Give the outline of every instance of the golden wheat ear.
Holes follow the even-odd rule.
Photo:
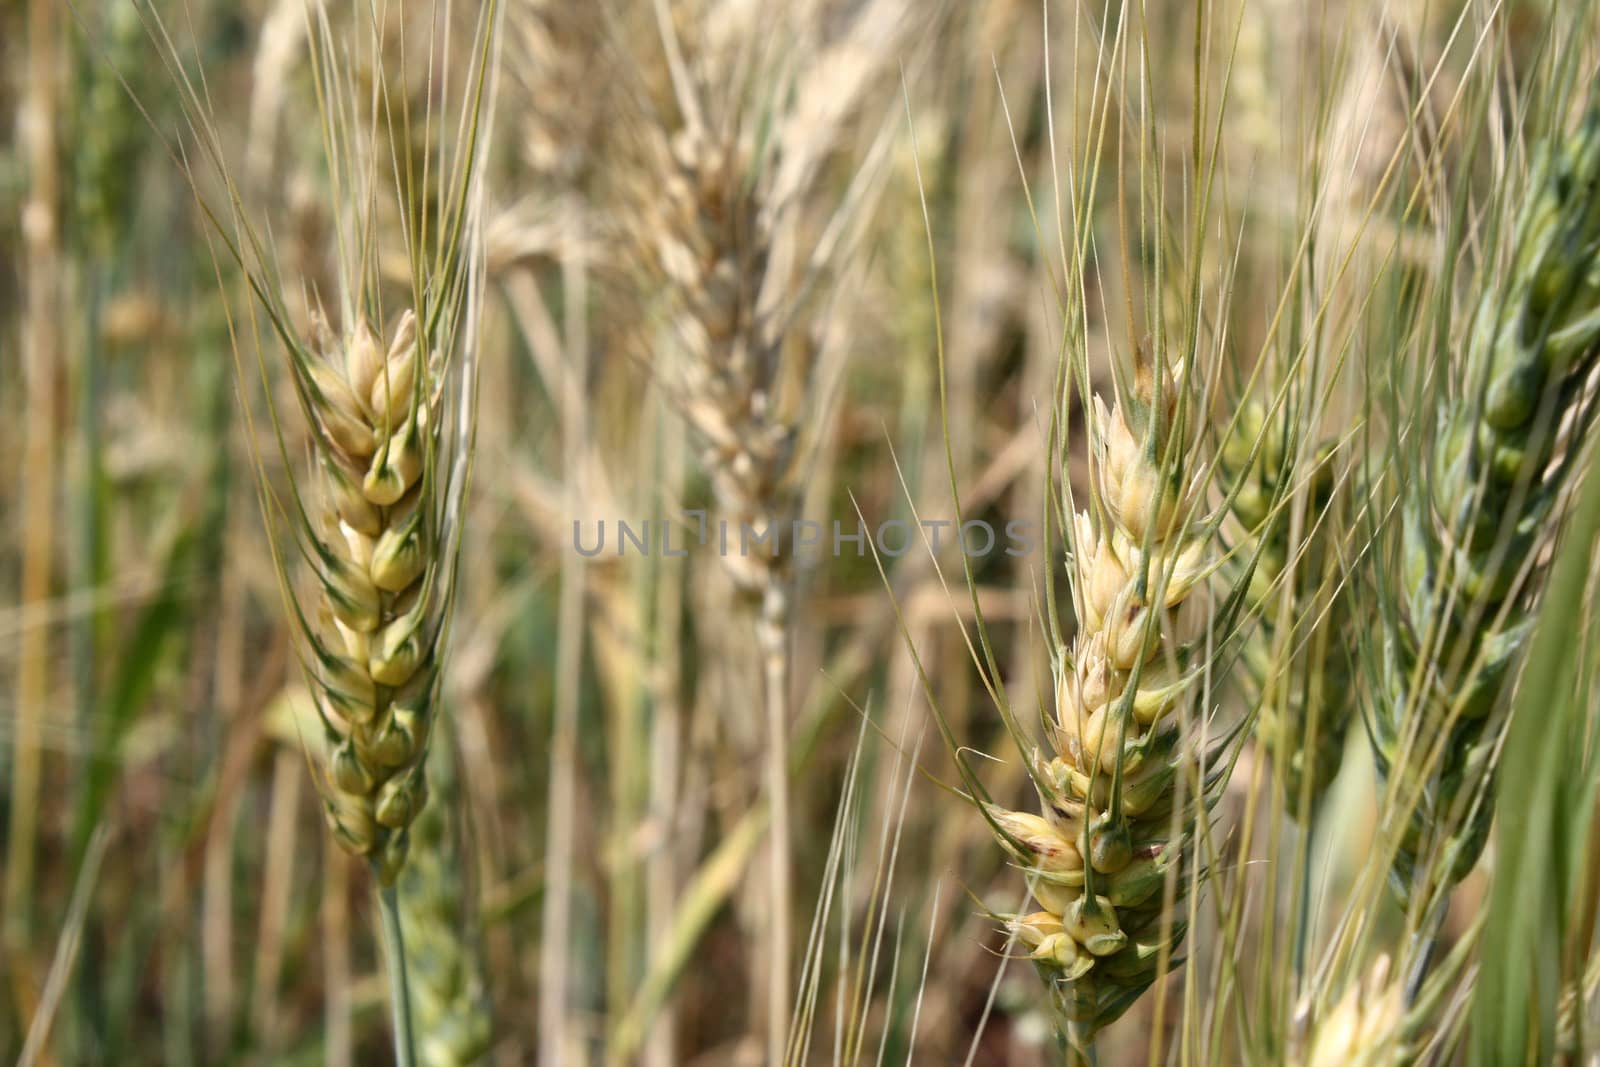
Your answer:
[[[420,354],[415,318],[408,310],[385,340],[361,322],[313,356],[301,352],[295,362],[304,404],[314,425],[322,508],[315,513],[298,512],[299,535],[317,583],[312,604],[299,607],[313,691],[332,745],[325,787],[342,794],[328,815],[336,836],[347,849],[371,859],[383,885],[392,885],[407,855],[407,828],[427,802],[424,767],[442,658],[448,565],[440,535],[437,454],[440,389],[426,387],[441,361]]]

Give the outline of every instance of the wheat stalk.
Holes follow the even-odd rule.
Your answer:
[[[339,321],[335,329],[313,292],[308,327],[298,328],[270,234],[251,221],[204,84],[191,79],[160,12],[142,3],[139,14],[175,83],[202,161],[213,169],[227,196],[220,205],[209,199],[187,155],[171,147],[210,226],[219,280],[224,266],[237,269],[250,295],[247,329],[229,319],[237,371],[243,380],[244,348],[252,344],[279,456],[291,474],[284,493],[268,477],[249,404],[244,409],[259,493],[273,542],[273,561],[327,748],[315,776],[333,838],[344,850],[367,859],[377,882],[398,1064],[411,1067],[415,1046],[403,934],[394,885],[408,857],[409,827],[428,801],[424,766],[450,624],[455,572],[476,421],[476,349],[482,291],[481,199],[486,141],[479,137],[492,115],[497,6],[493,0],[477,13],[471,62],[459,86],[427,66],[424,114],[416,116],[385,70],[386,13],[357,11],[349,40],[342,39],[325,7],[308,3],[304,12],[333,220]],[[267,367],[263,334],[273,335],[286,355],[288,379],[308,432],[309,471],[293,461]],[[414,130],[427,136],[436,90],[464,89],[456,134],[420,159],[411,150]],[[386,330],[384,256],[400,247],[406,298]],[[422,27],[430,46],[449,47],[451,15],[434,10]],[[370,94],[356,87],[357,56],[370,60],[374,74]],[[392,170],[383,175],[378,133],[389,136]]]
[[[27,397],[22,449],[26,474],[17,509],[25,518],[18,602],[27,606],[43,604],[50,598],[55,539],[53,507],[57,390],[50,368],[62,349],[59,233],[55,221],[62,192],[55,147],[54,115],[60,104],[55,62],[61,14],[50,0],[28,3],[28,55],[22,144],[29,173],[28,196],[23,208],[27,257],[26,308],[21,324],[22,387]],[[6,953],[21,971],[30,923],[39,809],[42,797],[44,728],[49,697],[50,632],[44,627],[30,627],[22,633],[12,694],[16,728],[10,744],[4,919],[0,927]]]
[[[701,105],[687,94],[681,106],[689,122],[670,139],[659,127],[650,143],[651,172],[663,191],[637,219],[634,234],[655,274],[668,280],[673,301],[672,328],[682,348],[681,379],[671,387],[701,446],[703,463],[711,478],[720,520],[738,534],[746,529],[780,539],[798,510],[797,417],[784,377],[801,371],[795,359],[782,359],[788,336],[756,305],[771,256],[773,219],[764,212],[752,176],[751,130],[735,127],[730,136],[718,136],[697,121]],[[790,619],[793,571],[790,554],[780,548],[772,553],[726,554],[721,558],[741,597],[754,603],[763,690],[767,760],[765,790],[773,809],[769,857],[768,1054],[781,1055],[781,1022],[790,1009],[791,919],[788,763]]]
[[[413,825],[411,858],[399,881],[399,907],[404,926],[416,1015],[419,1062],[426,1067],[458,1067],[482,1061],[488,1051],[492,1030],[477,942],[464,923],[471,914],[465,903],[470,880],[463,869],[469,855],[462,845],[456,808],[460,793],[450,745],[434,744],[429,753],[429,777],[440,802],[427,807]]]

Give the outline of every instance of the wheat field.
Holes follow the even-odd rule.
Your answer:
[[[1463,1065],[1600,1064],[1600,85],[1600,5],[1578,0],[0,0],[0,1057],[34,1065],[636,1065]]]

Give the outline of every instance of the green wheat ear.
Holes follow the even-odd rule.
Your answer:
[[[1390,625],[1382,676],[1370,719],[1379,768],[1398,783],[1404,804],[1414,797],[1391,882],[1402,899],[1429,899],[1469,874],[1483,847],[1492,817],[1490,781],[1507,692],[1530,625],[1540,557],[1554,536],[1564,488],[1577,459],[1577,446],[1564,446],[1563,432],[1578,443],[1595,410],[1585,384],[1600,358],[1600,113],[1591,113],[1576,134],[1537,153],[1526,199],[1514,222],[1512,263],[1499,283],[1489,286],[1469,336],[1464,387],[1439,411],[1437,444],[1428,478],[1402,487],[1404,522],[1400,559],[1405,597]]]
[[[1325,445],[1309,460],[1310,472],[1288,452],[1284,417],[1271,417],[1262,403],[1252,401],[1241,410],[1218,457],[1228,484],[1238,483],[1231,510],[1246,532],[1234,547],[1232,569],[1242,580],[1245,564],[1255,562],[1245,598],[1260,623],[1242,653],[1243,682],[1259,711],[1255,728],[1258,741],[1282,765],[1289,813],[1307,819],[1339,768],[1353,711],[1351,659],[1347,652],[1351,605],[1340,578],[1332,540],[1343,526],[1335,517],[1341,505],[1333,446]],[[1290,482],[1302,479],[1305,498],[1304,535],[1292,544],[1289,501]],[[1285,619],[1282,582],[1291,584],[1293,608]]]

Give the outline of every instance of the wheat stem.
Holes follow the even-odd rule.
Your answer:
[[[1311,931],[1313,925],[1311,880],[1312,881],[1315,829],[1314,823],[1308,823],[1306,830],[1306,839],[1299,847],[1299,861],[1295,875],[1298,902],[1297,921],[1294,925],[1295,933],[1292,963],[1292,992],[1297,995],[1303,986]]]
[[[649,818],[659,826],[679,826],[679,780],[682,761],[680,733],[685,718],[681,695],[682,629],[680,624],[684,595],[684,567],[676,560],[662,559],[656,578],[653,618],[655,630],[650,668],[650,696],[653,712],[650,728]],[[678,888],[676,851],[664,846],[653,849],[646,859],[646,925],[649,964],[654,967],[670,940]],[[685,455],[685,429],[680,420],[670,420],[658,428],[662,458],[661,481],[663,499],[681,498]],[[670,999],[661,1005],[649,1029],[642,1055],[643,1067],[669,1067],[675,1061],[675,1006]]]
[[[1095,1032],[1093,1027],[1072,1023],[1068,1027],[1062,1041],[1063,1047],[1063,1060],[1066,1067],[1096,1067],[1098,1058],[1095,1049]]]
[[[330,835],[324,839],[324,875],[321,899],[321,934],[323,946],[323,973],[324,1001],[322,1009],[326,1034],[325,1042],[327,1067],[352,1067],[354,1062],[351,1017],[351,1000],[352,972],[348,932],[348,881],[350,865],[344,848]]]
[[[788,732],[789,628],[788,591],[781,575],[774,571],[764,592],[757,637],[762,651],[768,739],[765,764],[767,789],[773,814],[769,840],[771,884],[769,888],[770,926],[767,947],[769,952],[768,995],[768,1063],[782,1063],[787,1033],[783,1023],[792,1011],[790,985],[791,951],[791,835],[788,774],[789,755]]]
[[[21,216],[27,259],[22,348],[23,383],[27,393],[22,512],[23,543],[19,604],[26,610],[49,600],[54,550],[54,482],[56,362],[59,357],[59,252],[57,234],[59,183],[55,140],[57,4],[50,0],[37,0],[28,6],[28,75],[19,126],[29,174],[29,196]],[[29,626],[20,633],[15,682],[16,723],[13,735],[4,901],[4,945],[11,962],[11,982],[22,1019],[32,1014],[31,968],[27,960],[41,783],[43,722],[48,701],[50,630],[43,626]]]
[[[403,932],[397,893],[393,884],[382,884],[380,880],[377,893],[380,909],[389,989],[396,1067],[415,1067],[415,1040]],[[372,870],[375,878],[381,879],[383,875],[378,860],[372,860]]]
[[[1428,916],[1410,938],[1412,963],[1405,982],[1403,999],[1408,1006],[1415,1001],[1423,987],[1433,963],[1438,947],[1438,939],[1446,917],[1448,897],[1441,897],[1430,905]]]
[[[492,1024],[486,1000],[475,911],[469,907],[468,893],[471,852],[457,816],[462,798],[455,760],[455,739],[445,730],[429,752],[429,775],[437,796],[413,826],[410,858],[396,886],[407,955],[407,983],[418,1052],[425,1067],[462,1067],[481,1061],[492,1039]]]
[[[552,727],[546,849],[546,886],[541,919],[539,1064],[552,1067],[568,1061],[568,997],[572,878],[575,849],[577,731],[585,628],[583,620],[587,571],[581,558],[567,552],[562,556],[558,613],[561,635],[558,642],[554,722]],[[561,386],[563,456],[570,472],[564,490],[569,510],[577,505],[577,470],[586,449],[588,343],[578,301],[587,283],[581,262],[567,266],[564,280],[574,306],[569,307],[566,372]]]

